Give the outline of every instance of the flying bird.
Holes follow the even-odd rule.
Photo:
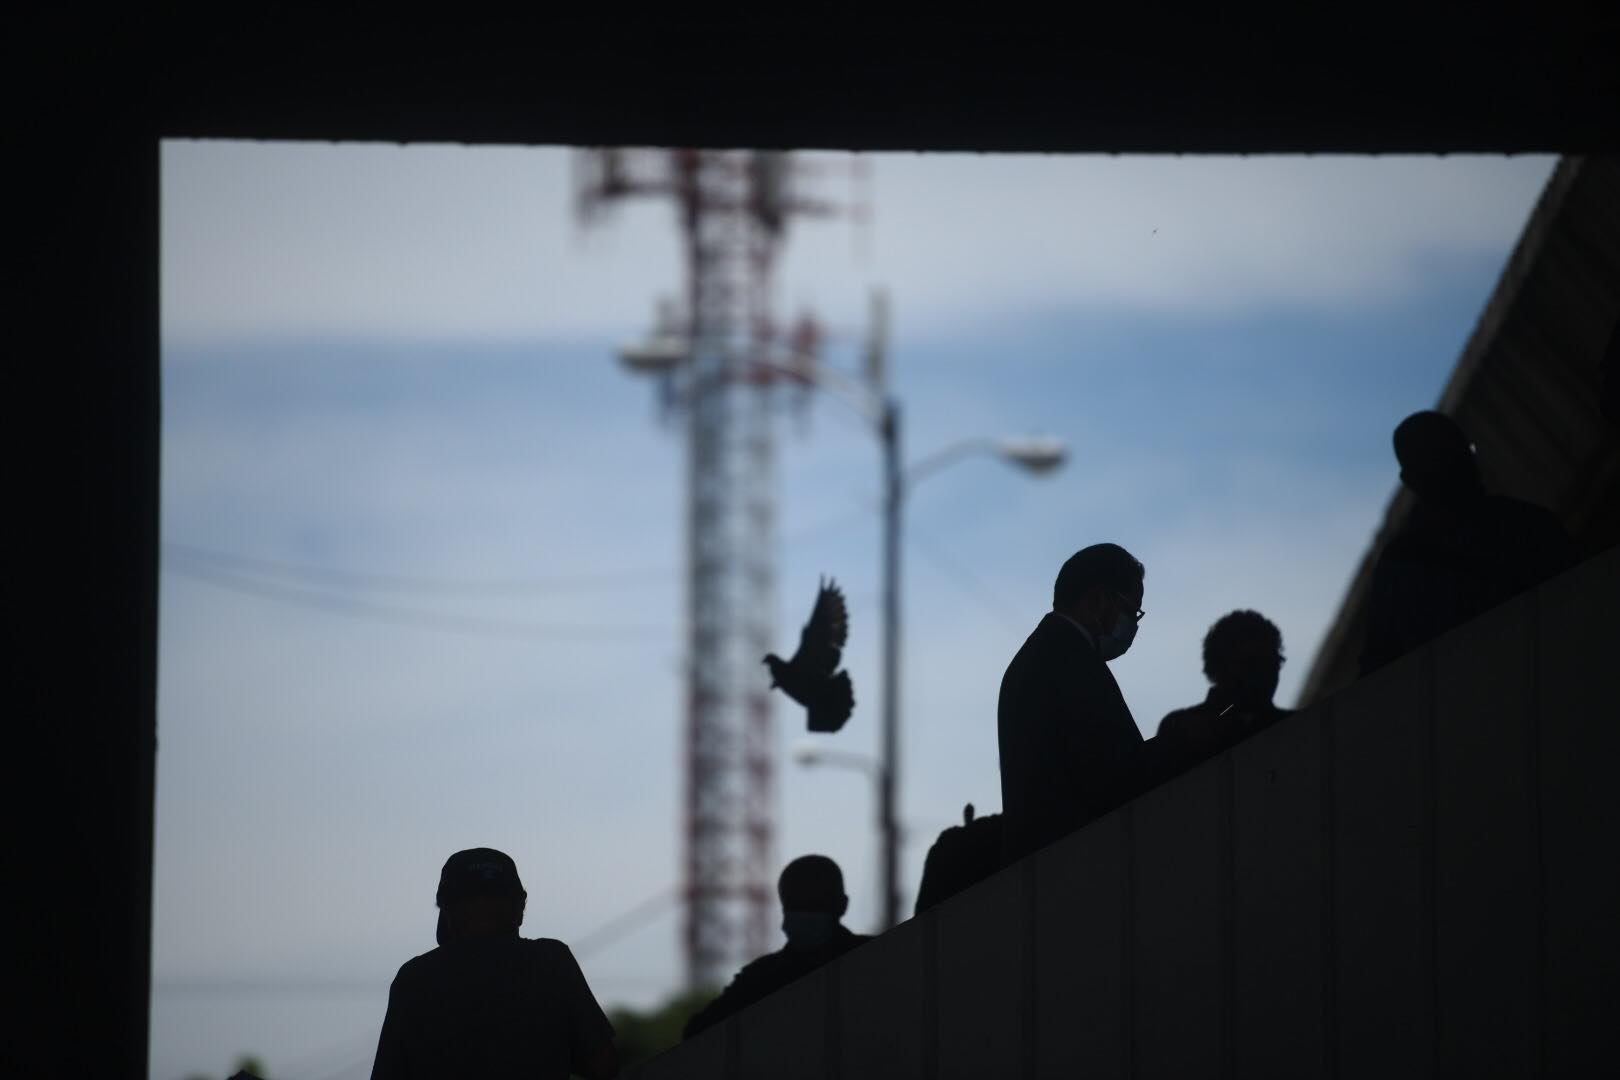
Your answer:
[[[851,714],[854,703],[852,685],[847,671],[837,671],[848,628],[847,610],[842,592],[832,580],[821,582],[816,602],[808,622],[802,630],[798,649],[790,660],[784,661],[774,653],[764,656],[764,663],[770,668],[773,689],[780,688],[795,701],[806,707],[808,730],[815,732],[835,732],[845,724]]]

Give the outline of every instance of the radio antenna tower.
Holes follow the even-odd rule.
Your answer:
[[[679,213],[686,267],[685,309],[663,302],[650,340],[620,355],[629,370],[658,378],[665,417],[684,420],[687,444],[685,785],[683,795],[683,939],[688,987],[721,986],[740,964],[768,951],[774,919],[773,760],[776,743],[771,699],[760,661],[773,646],[776,513],[773,388],[782,381],[805,386],[819,335],[808,319],[784,334],[772,319],[773,273],[788,221],[795,215],[833,213],[833,206],[797,197],[792,182],[804,169],[783,151],[585,149],[574,155],[576,211],[581,222],[594,222],[616,201],[645,195],[672,198]]]

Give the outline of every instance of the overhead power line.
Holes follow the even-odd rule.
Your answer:
[[[608,947],[661,914],[677,905],[681,898],[681,890],[672,886],[661,890],[619,915],[608,920],[584,935],[574,940],[570,947],[576,958],[580,958]]]
[[[344,595],[264,580],[205,566],[172,559],[165,561],[166,570],[212,586],[283,603],[311,608],[338,615],[475,637],[555,641],[561,639],[621,640],[631,636],[672,636],[674,627],[650,624],[604,625],[526,622],[440,612],[381,603],[349,595]]]
[[[218,588],[337,615],[478,637],[524,640],[554,640],[562,638],[620,639],[633,636],[668,635],[673,627],[650,624],[612,626],[532,622],[456,614],[374,601],[346,592],[266,579],[266,573],[330,582],[332,586],[436,593],[504,595],[550,591],[574,591],[672,580],[673,568],[649,568],[570,577],[462,579],[376,573],[251,557],[195,545],[166,541],[164,565],[169,571]],[[937,565],[945,579],[1010,629],[1019,625],[1002,600],[961,564],[913,532],[906,537],[911,547]],[[869,509],[864,506],[854,514],[847,513],[798,531],[790,542],[796,542],[840,528]],[[874,597],[864,595],[852,600],[852,606],[866,608]]]
[[[583,591],[678,583],[680,570],[672,564],[591,573],[548,576],[514,576],[479,578],[389,573],[333,567],[288,560],[255,557],[204,546],[175,541],[163,541],[164,554],[226,572],[249,575],[255,578],[278,577],[298,580],[330,590],[335,589],[436,594],[508,596],[535,593]],[[864,516],[861,511],[846,511],[797,530],[783,538],[783,544],[796,544],[842,528]]]
[[[923,539],[924,533],[914,529],[905,532],[904,541],[909,547],[933,562],[943,578],[965,596],[975,601],[987,612],[1009,629],[1022,632],[1023,622],[996,591],[984,583],[976,574],[931,541]],[[877,499],[870,496],[858,496],[857,501],[870,513],[877,513],[882,509]]]
[[[919,532],[915,530],[907,533],[905,538],[911,548],[935,563],[942,576],[964,595],[972,599],[1011,631],[1022,633],[1026,628],[1022,620],[1010,608],[1003,597],[980,580],[977,575],[932,542],[922,540]]]
[[[564,591],[675,581],[676,569],[671,566],[650,567],[605,573],[549,577],[457,578],[406,575],[350,570],[296,562],[251,557],[195,545],[166,541],[163,545],[166,552],[192,560],[261,575],[274,574],[326,582],[333,586],[388,591],[509,595],[514,593]]]

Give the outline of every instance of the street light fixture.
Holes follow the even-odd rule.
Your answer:
[[[826,765],[859,771],[875,777],[880,773],[881,766],[876,760],[868,756],[856,753],[827,748],[811,742],[801,742],[792,749],[792,757],[797,764],[806,767]]]
[[[634,374],[657,375],[668,375],[690,355],[690,349],[686,342],[673,336],[657,335],[644,342],[621,348],[619,352],[620,361]]]
[[[1037,475],[1056,469],[1064,463],[1067,453],[1065,445],[1059,440],[1049,437],[1034,436],[1023,438],[1011,438],[1002,440],[998,447],[998,452],[1003,458]]]
[[[679,365],[691,358],[692,344],[680,328],[673,302],[666,298],[659,302],[653,331],[641,342],[619,348],[619,361],[634,374],[664,376],[671,376]]]
[[[1061,440],[1044,436],[1029,436],[998,439],[968,438],[950,444],[906,466],[901,479],[907,493],[921,480],[964,458],[979,455],[992,456],[1032,474],[1042,474],[1056,469],[1066,460],[1067,450]]]

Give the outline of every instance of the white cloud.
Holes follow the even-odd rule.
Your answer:
[[[850,223],[809,221],[793,227],[780,278],[780,302],[788,314],[808,303],[834,324],[853,326],[864,318],[867,289],[876,282],[893,288],[901,334],[942,334],[995,313],[1065,304],[1164,312],[1224,312],[1293,306],[1313,310],[1363,307],[1411,296],[1446,259],[1506,249],[1553,163],[1547,158],[1146,157],[874,154],[874,210],[869,259],[854,258]],[[654,200],[625,204],[615,218],[586,232],[573,223],[567,149],[169,141],[163,147],[162,323],[169,340],[311,335],[496,339],[606,333],[629,339],[644,331],[655,297],[676,293],[681,266],[673,207]],[[820,153],[806,156],[829,172],[819,189],[837,199],[850,193],[836,174],[848,158]]]

